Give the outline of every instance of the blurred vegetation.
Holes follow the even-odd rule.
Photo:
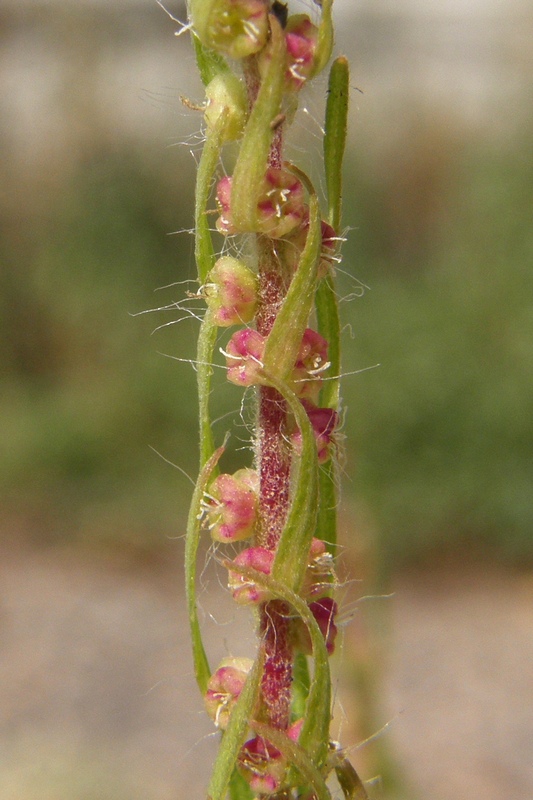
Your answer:
[[[515,563],[533,559],[532,374],[533,152],[530,140],[505,147],[468,145],[468,137],[429,126],[408,141],[390,148],[386,158],[365,158],[362,146],[347,185],[358,187],[347,202],[346,217],[357,228],[349,236],[342,268],[371,288],[342,309],[354,335],[345,337],[347,371],[381,365],[347,380],[344,392],[347,407],[349,499],[364,506],[380,533],[387,566],[438,556],[442,551],[488,553]],[[0,277],[2,457],[0,461],[1,506],[6,530],[15,524],[47,539],[79,537],[151,547],[181,533],[189,488],[188,480],[150,450],[150,446],[191,475],[196,471],[197,448],[194,373],[192,366],[163,357],[194,358],[197,321],[191,318],[150,335],[157,326],[185,316],[179,309],[133,318],[134,313],[175,302],[186,296],[187,284],[154,290],[193,277],[192,238],[186,233],[169,237],[170,231],[191,227],[192,169],[178,180],[172,171],[130,148],[96,147],[38,214],[23,198],[4,213]],[[221,375],[222,416],[239,404]],[[242,446],[238,413],[219,422],[219,433],[231,429]],[[355,287],[339,272],[341,291],[348,295]]]

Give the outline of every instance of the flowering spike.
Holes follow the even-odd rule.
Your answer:
[[[328,657],[335,645],[337,602],[333,557],[326,549],[336,540],[336,473],[332,454],[339,417],[339,317],[332,262],[338,259],[342,155],[344,148],[348,82],[346,61],[339,58],[331,75],[325,129],[326,213],[308,176],[284,157],[284,140],[298,106],[299,90],[324,67],[332,47],[331,0],[313,0],[318,8],[315,23],[305,13],[290,16],[286,2],[275,0],[187,0],[199,71],[206,89],[205,143],[198,165],[195,210],[195,254],[201,295],[208,305],[200,327],[196,361],[200,425],[200,472],[189,514],[186,554],[186,587],[195,669],[208,714],[224,733],[207,793],[210,800],[236,800],[245,796],[333,800],[326,778],[339,765],[330,758],[331,683]],[[233,599],[239,604],[254,606],[259,637],[256,661],[226,658],[212,675],[202,641],[195,599],[196,558],[202,524],[216,542],[229,543],[238,553],[224,562]],[[228,339],[224,350],[228,381],[247,390],[243,399],[243,411],[253,410],[254,469],[245,464],[233,474],[219,473],[218,462],[224,447],[215,450],[216,428],[211,419],[211,396],[216,383],[211,377],[219,328],[241,325]],[[302,680],[298,691],[293,685],[311,656],[313,680]],[[218,210],[215,235],[210,215],[215,193]],[[322,378],[331,361],[332,377]],[[234,170],[227,175],[225,165],[234,162]],[[223,151],[233,142],[228,159]],[[239,542],[252,539],[239,551]]]

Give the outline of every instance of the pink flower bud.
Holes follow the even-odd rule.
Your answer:
[[[264,186],[258,201],[258,232],[264,233],[273,238],[279,238],[284,237],[302,223],[305,215],[304,192],[302,184],[290,171],[283,169],[276,169],[271,167],[267,171],[264,181]]]
[[[238,604],[258,604],[270,599],[270,594],[266,588],[262,587],[243,575],[230,569],[228,580],[228,585],[232,592],[233,598]],[[269,576],[274,559],[274,552],[262,547],[252,547],[244,550],[231,562],[237,566],[248,567]]]
[[[207,47],[235,59],[240,59],[258,52],[264,47],[268,37],[268,8],[264,0],[215,0],[207,4],[198,0],[191,0],[191,15],[195,26],[195,30],[202,43]]]
[[[207,504],[206,522],[213,540],[225,543],[239,541],[249,538],[253,533],[257,510],[258,476],[254,470],[244,468],[232,475],[223,473],[217,476],[209,488],[209,500]]]
[[[241,324],[249,322],[254,318],[257,302],[257,282],[254,273],[241,261],[229,256],[219,258],[210,272],[204,290],[205,299],[212,312],[214,322],[221,327],[228,327],[235,324]]]
[[[285,30],[285,37],[289,64],[287,76],[287,88],[298,90],[302,87],[308,78],[312,77],[314,68],[314,59],[318,38],[318,29],[305,14],[289,16]]]
[[[291,272],[295,271],[305,245],[309,227],[309,218],[308,211],[306,211],[301,227],[297,228],[283,244],[283,252],[284,258]],[[335,257],[337,238],[333,227],[323,220],[321,222],[321,250],[320,257],[317,268],[317,278],[321,279],[327,274]]]
[[[316,407],[310,402],[306,400],[301,400],[306,410],[312,426],[317,445],[317,452],[319,464],[325,463],[331,456],[331,449],[334,442],[334,433],[338,423],[338,414],[333,409]],[[297,452],[301,452],[302,442],[301,432],[296,429],[291,438],[294,446]]]
[[[223,235],[247,232],[263,233],[273,238],[280,238],[286,236],[301,224],[305,218],[307,211],[304,201],[304,190],[300,181],[288,170],[269,167],[257,194],[257,209],[254,223],[250,231],[240,230],[234,223],[231,212],[231,195],[232,179],[226,176],[219,181],[217,187],[217,199],[220,215],[216,223],[217,228]]]
[[[337,603],[330,597],[324,597],[309,604],[309,608],[315,619],[325,640],[326,648],[329,655],[333,654],[335,647],[335,641],[337,633],[337,628],[334,621],[338,610]],[[300,617],[293,621],[293,634],[295,647],[308,656],[312,654],[312,643],[308,628]]]
[[[317,398],[321,385],[321,375],[330,364],[327,360],[328,350],[328,343],[321,335],[311,329],[307,329],[304,333],[295,365],[292,375],[293,387],[296,394],[301,398]]]
[[[239,386],[250,386],[261,382],[262,361],[265,343],[264,337],[254,330],[248,328],[237,331],[231,338],[224,352],[228,369],[227,377],[229,381]]]
[[[225,114],[225,121],[219,127],[219,134],[223,143],[238,139],[242,134],[245,124],[248,111],[246,92],[243,82],[237,76],[230,72],[225,72],[215,76],[206,87],[206,95],[207,103],[205,111],[205,117],[208,128],[213,128],[219,123],[221,115]]]
[[[253,663],[252,659],[242,658],[225,658],[209,680],[207,689],[204,699],[205,707],[208,714],[213,720],[218,728],[225,730],[227,726],[231,712],[243,688]]]
[[[294,92],[298,91],[313,74],[315,65],[315,55],[318,39],[318,29],[305,14],[291,15],[287,21],[284,31],[287,54],[287,69],[285,75],[285,90]],[[268,67],[271,55],[267,47],[259,56],[259,67],[261,75],[264,76]]]
[[[287,766],[286,761],[279,750],[261,736],[257,736],[245,743],[240,752],[238,760],[238,769],[255,793],[269,795],[277,791],[282,785]]]

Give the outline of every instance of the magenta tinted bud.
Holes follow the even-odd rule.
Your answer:
[[[225,730],[227,726],[231,712],[241,692],[253,663],[252,659],[242,658],[228,658],[223,660],[209,680],[204,699],[205,707],[208,714],[213,720],[218,728]]]
[[[249,232],[263,233],[273,238],[280,238],[286,236],[297,228],[304,221],[307,210],[304,200],[304,190],[300,181],[288,170],[269,167],[258,190],[255,220]],[[231,234],[247,232],[238,228],[234,223],[231,211],[231,195],[232,179],[224,176],[217,185],[217,203],[220,213],[216,223],[217,229],[224,234]]]
[[[280,238],[286,236],[302,223],[306,212],[306,207],[304,201],[304,190],[302,184],[289,170],[272,168],[266,171],[263,188],[258,201],[258,232],[264,233],[273,238]]]
[[[322,373],[328,368],[329,364],[327,360],[328,352],[328,343],[322,336],[312,329],[307,329],[304,333],[295,365],[292,375],[295,393],[301,398],[316,398],[320,390]]]
[[[327,274],[335,258],[337,238],[334,229],[326,221],[321,220],[321,249],[319,261],[317,267],[317,278],[321,279]],[[309,228],[309,217],[307,209],[301,226],[291,235],[285,243],[284,250],[284,258],[291,271],[295,271],[304,248]]]
[[[306,410],[311,423],[317,446],[318,461],[322,464],[330,459],[332,447],[335,442],[335,430],[338,424],[338,414],[332,408],[323,408],[317,407],[312,403],[307,400],[301,400]],[[297,452],[301,452],[302,442],[301,432],[297,429],[292,435],[292,442]]]
[[[241,260],[228,256],[224,256],[218,259],[208,276],[207,282],[204,287],[204,295],[212,314],[213,321],[218,325],[223,327],[250,322],[254,318],[257,304],[257,282],[254,274]]]
[[[228,584],[232,592],[233,598],[238,604],[258,604],[271,598],[269,591],[258,583],[236,571],[232,571],[230,566]],[[235,566],[246,567],[266,575],[270,574],[274,558],[274,552],[262,547],[245,548],[232,562]]]
[[[287,87],[296,90],[300,89],[308,78],[312,77],[314,66],[314,59],[318,38],[318,29],[305,14],[289,16],[285,30],[285,37],[289,64],[287,76]]]
[[[236,385],[246,387],[262,382],[261,375],[265,338],[253,329],[243,329],[233,334],[224,352],[228,369],[227,376],[228,380]]]
[[[253,470],[244,468],[232,475],[223,473],[217,476],[209,488],[209,499],[207,503],[206,523],[212,537],[216,541],[224,543],[239,541],[249,538],[253,534],[257,510],[257,497],[259,480],[257,473]]]
[[[330,597],[323,597],[318,600],[314,601],[309,604],[309,608],[314,617],[323,636],[328,654],[331,655],[334,651],[337,632],[337,628],[334,621],[338,610],[337,603]],[[300,617],[293,622],[293,633],[295,646],[303,653],[307,655],[312,655],[312,641],[307,627]]]
[[[223,234],[232,234],[237,232],[232,223],[231,216],[231,187],[232,183],[230,177],[225,176],[217,183],[216,198],[220,214],[216,222],[217,229]]]
[[[240,752],[238,760],[238,770],[256,794],[270,795],[277,791],[282,785],[286,770],[286,761],[279,750],[261,736],[257,736],[245,743]]]

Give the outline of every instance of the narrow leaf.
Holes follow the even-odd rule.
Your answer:
[[[213,471],[225,448],[220,447],[213,454],[201,471],[193,493],[188,518],[185,549],[185,586],[191,636],[195,676],[201,693],[205,694],[211,673],[202,640],[198,619],[196,601],[196,560],[200,534],[201,501]]]
[[[346,800],[370,800],[361,780],[356,771],[348,759],[344,757],[339,759],[335,766],[336,775]]]
[[[200,455],[200,467],[204,466],[213,453],[214,447],[209,410],[209,398],[210,398],[213,355],[218,329],[212,318],[210,310],[208,309],[200,326],[197,348],[197,385],[199,409]]]
[[[317,46],[317,57],[315,65],[314,74],[318,74],[325,67],[331,56],[333,45],[333,37],[332,6],[333,0],[322,0],[322,14],[321,21],[319,25],[318,41]]]
[[[270,61],[244,131],[239,153],[233,174],[231,200],[231,212],[233,221],[238,229],[245,231],[254,231],[257,217],[257,199],[266,170],[273,134],[271,123],[280,112],[284,85],[286,57],[285,36],[275,15],[270,15],[271,26],[270,53]]]
[[[204,283],[210,270],[214,264],[215,258],[213,245],[206,211],[215,171],[219,162],[222,144],[221,133],[226,123],[227,113],[223,112],[218,118],[214,128],[208,129],[205,143],[198,166],[195,195],[195,257],[200,285]]]
[[[213,78],[220,74],[230,71],[227,63],[223,57],[214,51],[204,47],[197,35],[193,33],[192,39],[195,50],[196,58],[198,67],[203,84],[207,86]]]
[[[309,228],[304,249],[282,305],[266,342],[263,360],[266,370],[286,381],[294,366],[314,301],[316,285],[316,272],[321,242],[321,228],[320,211],[317,197],[314,193],[310,196],[309,207]]]
[[[328,207],[328,219],[335,231],[339,232],[341,217],[342,191],[342,169],[347,133],[347,123],[349,92],[349,68],[348,61],[344,56],[340,56],[332,64],[329,77],[328,94],[326,107],[324,149],[324,158]]]

